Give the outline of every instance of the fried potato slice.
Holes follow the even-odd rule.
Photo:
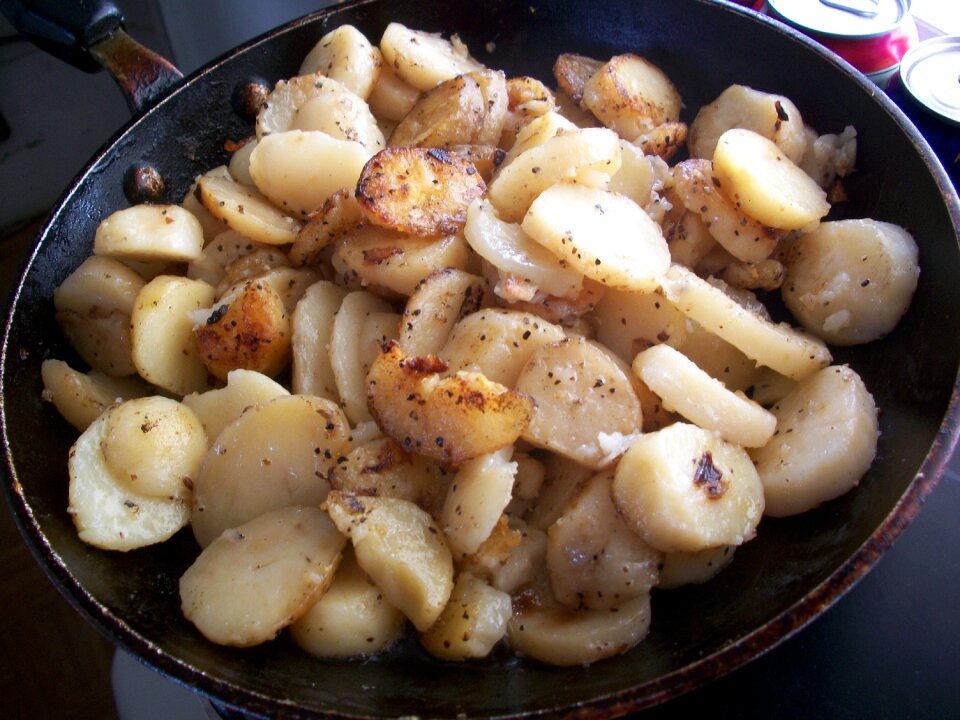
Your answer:
[[[347,291],[331,282],[322,280],[310,286],[296,306],[292,315],[291,338],[292,357],[291,382],[293,391],[298,394],[307,394],[338,401],[339,394],[329,352],[332,333],[337,312]]]
[[[184,397],[182,402],[198,416],[209,440],[213,442],[217,439],[224,428],[234,422],[248,408],[277,397],[289,395],[289,391],[277,382],[263,374],[252,370],[236,369],[228,373],[225,387],[213,389],[200,393],[192,393]]]
[[[483,455],[465,462],[460,466],[450,485],[439,517],[449,546],[455,558],[460,559],[475,553],[490,536],[510,501],[518,464],[510,461],[514,449],[509,446],[497,451]]]
[[[309,609],[332,582],[346,539],[319,508],[290,506],[267,513],[225,532],[205,548],[180,579],[179,588],[183,613],[205,637],[218,644],[239,647],[248,647],[270,640]]]
[[[587,83],[604,65],[603,61],[572,53],[562,53],[557,58],[553,67],[553,74],[560,89],[578,105],[582,99],[584,90]]]
[[[432,655],[448,661],[463,661],[473,658],[486,657],[506,634],[508,623],[512,614],[511,598],[508,594],[492,587],[486,582],[468,572],[460,572],[447,605],[437,620],[420,638],[421,645]]]
[[[94,254],[121,260],[179,262],[188,262],[199,258],[204,242],[203,227],[191,212],[178,205],[163,205],[141,204],[119,210],[111,214],[98,225],[94,240]]]
[[[242,185],[231,179],[208,173],[198,180],[198,191],[200,200],[211,214],[230,228],[254,241],[272,245],[284,245],[295,240],[301,224],[285,213],[280,211],[258,190]]]
[[[85,373],[75,370],[62,360],[46,359],[41,366],[43,385],[42,397],[45,401],[52,402],[66,421],[82,432],[108,407],[116,402],[146,395],[150,389],[139,377],[115,378],[96,370]]]
[[[368,98],[379,76],[383,62],[382,54],[378,48],[372,45],[365,35],[353,25],[345,24],[333,29],[322,36],[318,42],[304,58],[297,74],[301,76],[320,73],[340,83],[363,100]]]
[[[290,249],[288,255],[294,266],[313,265],[322,262],[324,250],[354,228],[362,221],[363,215],[352,188],[345,187],[331,194],[324,202],[322,206],[308,215]]]
[[[413,235],[422,236],[450,235],[460,231],[465,224],[468,204],[485,193],[486,185],[473,165],[440,149],[412,148],[387,148],[369,160],[360,174],[356,192],[364,216],[375,225]]]
[[[462,74],[484,69],[482,65],[470,56],[467,48],[455,34],[449,41],[439,35],[411,29],[393,21],[385,29],[380,41],[380,47],[386,65],[391,66],[400,78],[420,91],[428,91],[439,83]]]
[[[424,455],[446,466],[456,466],[467,460],[498,450],[515,442],[530,421],[534,410],[534,401],[528,396],[515,392],[476,373],[462,372],[452,376],[442,376],[448,365],[437,356],[407,357],[396,342],[388,344],[372,365],[368,374],[368,401],[371,413],[384,431],[407,449]]]
[[[389,137],[390,146],[447,147],[458,144],[471,144],[477,142],[483,125],[486,112],[484,97],[480,84],[472,74],[464,74],[444,81],[421,96],[414,107],[397,125]]]
[[[407,356],[420,356],[430,354],[439,354],[445,345],[455,325],[464,317],[475,312],[487,304],[490,298],[490,289],[484,279],[456,268],[448,267],[433,271],[418,284],[405,305],[398,340]]]
[[[400,78],[394,71],[388,63],[384,63],[368,98],[368,104],[375,116],[383,121],[396,123],[403,119],[414,107],[421,95],[420,91]]]

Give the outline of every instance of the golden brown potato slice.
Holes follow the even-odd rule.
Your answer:
[[[475,142],[485,116],[484,98],[479,83],[469,74],[461,75],[441,83],[424,94],[409,113],[399,122],[389,138],[389,146],[445,147],[456,144],[467,144]]]
[[[322,206],[308,216],[293,242],[288,254],[291,262],[296,266],[317,264],[323,259],[322,251],[358,225],[363,217],[352,188],[342,188],[328,197]]]
[[[576,103],[580,103],[583,97],[584,88],[588,81],[605,65],[602,61],[571,53],[563,53],[558,56],[553,67],[553,73],[560,89]]]
[[[495,451],[515,442],[529,422],[534,410],[534,402],[530,397],[513,391],[476,373],[462,372],[452,376],[440,375],[448,369],[446,363],[436,356],[406,357],[398,343],[390,342],[374,362],[368,374],[368,400],[371,412],[383,430],[405,448],[429,457],[446,466],[455,466],[469,459]]]
[[[474,166],[440,149],[412,148],[386,148],[369,160],[360,175],[356,192],[364,216],[375,225],[418,236],[450,235],[458,232],[464,226],[468,204],[485,193],[486,185]]]
[[[268,284],[249,280],[237,297],[228,304],[222,304],[215,308],[205,322],[195,329],[196,344],[202,361],[210,373],[225,382],[229,371],[239,368],[258,371],[270,377],[278,374],[286,365],[290,358],[291,344],[290,320],[280,296]]]
[[[504,161],[507,152],[495,145],[459,144],[447,148],[448,153],[474,165],[483,179],[485,183],[489,183],[494,173]]]

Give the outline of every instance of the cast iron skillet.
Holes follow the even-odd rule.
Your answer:
[[[789,29],[732,5],[701,0],[507,1],[425,0],[415,3],[360,0],[310,16],[253,41],[192,76],[123,130],[78,177],[45,226],[9,306],[2,361],[2,432],[7,461],[4,490],[27,543],[59,589],[105,635],[158,670],[228,706],[252,715],[424,716],[617,715],[654,704],[726,672],[773,646],[814,618],[862,576],[914,516],[943,471],[957,442],[960,407],[957,390],[960,256],[958,198],[927,144],[891,102],[853,69]],[[323,662],[309,657],[283,638],[255,649],[236,650],[210,645],[180,616],[177,580],[198,552],[189,531],[160,546],[124,554],[99,551],[80,543],[67,512],[66,456],[76,434],[41,397],[40,363],[50,357],[76,361],[53,321],[52,289],[89,254],[95,227],[104,216],[128,203],[122,189],[124,176],[137,162],[152,165],[163,175],[167,200],[178,201],[195,175],[226,160],[223,141],[249,135],[251,124],[232,109],[231,95],[253,78],[272,82],[291,75],[323,32],[349,21],[375,39],[392,19],[430,31],[459,32],[476,56],[494,66],[550,80],[553,58],[564,50],[603,58],[626,50],[644,55],[667,71],[684,96],[686,120],[733,81],[788,95],[819,132],[838,131],[851,122],[859,132],[858,168],[846,184],[850,200],[835,207],[834,217],[869,217],[899,223],[913,232],[921,248],[922,279],[909,314],[888,338],[867,347],[836,351],[837,360],[857,367],[882,408],[880,454],[859,489],[804,516],[761,522],[758,539],[739,549],[731,567],[706,586],[654,594],[652,630],[647,640],[625,656],[586,668],[556,669],[513,658],[505,649],[467,667],[432,660],[410,643],[387,656],[362,663]]]

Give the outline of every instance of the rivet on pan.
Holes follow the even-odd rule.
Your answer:
[[[160,173],[152,166],[145,163],[136,163],[127,168],[123,180],[123,191],[128,201],[132,204],[151,202],[164,202],[166,189],[164,181]]]
[[[232,106],[235,112],[246,120],[254,121],[260,109],[265,103],[270,91],[269,85],[263,79],[253,79],[245,82],[238,83],[235,87],[231,97]]]

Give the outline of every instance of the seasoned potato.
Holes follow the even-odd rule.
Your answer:
[[[573,129],[551,137],[544,142],[525,150],[514,158],[506,160],[489,185],[489,198],[504,221],[520,222],[535,199],[548,188],[562,181],[578,182],[593,186],[605,185],[620,166],[620,146],[615,133],[602,128]]]
[[[385,29],[380,41],[380,48],[386,65],[390,66],[402,80],[421,91],[429,90],[439,83],[462,74],[484,69],[482,65],[470,56],[468,50],[455,35],[449,41],[438,35],[410,29],[397,22],[392,22]]]
[[[665,122],[642,132],[633,139],[632,143],[636,144],[645,155],[656,156],[664,160],[669,160],[685,145],[688,129],[685,123],[677,121],[678,122]]]
[[[321,510],[313,507],[289,506],[267,513],[223,533],[207,547],[181,577],[179,587],[183,613],[205,637],[219,644],[240,647],[248,647],[270,640],[307,611],[332,582],[346,540]]]
[[[256,242],[233,230],[225,230],[215,235],[204,248],[199,259],[188,264],[187,271],[187,278],[201,280],[217,288],[224,281],[228,268],[237,260],[245,255],[276,247]]]
[[[131,316],[118,311],[103,313],[93,310],[85,315],[67,310],[56,313],[57,322],[70,344],[82,359],[93,368],[109,376],[120,377],[133,374],[139,370],[133,357],[133,341],[131,335]]]
[[[843,345],[863,344],[877,339],[892,331],[909,306],[919,278],[918,248],[914,238],[904,229],[894,224],[865,219],[822,223],[815,231],[802,235],[791,245],[786,257],[787,272],[782,292],[786,305],[803,326],[829,343]]]
[[[821,370],[800,383],[770,409],[777,419],[777,432],[767,445],[751,452],[763,483],[767,515],[779,517],[801,513],[845,493],[857,485],[870,466],[876,453],[879,430],[875,402],[858,374],[847,366],[833,366]]]
[[[628,601],[647,594],[658,582],[658,566],[662,560],[662,554],[648,545],[626,524],[614,505],[611,495],[613,472],[607,471],[593,477],[566,507],[562,515],[548,528],[546,561],[552,590],[558,602],[573,610],[610,610]]]
[[[187,262],[199,258],[204,242],[203,228],[198,220],[187,210],[177,205],[157,205],[141,204],[119,210],[104,219],[98,226],[94,240],[94,254],[121,260],[179,262]]]
[[[456,371],[464,370],[481,373],[491,381],[510,387],[514,387],[522,369],[534,352],[544,344],[563,340],[565,336],[563,329],[532,314],[500,308],[486,308],[465,317],[455,325],[447,342],[439,354],[449,365],[450,369]]]
[[[266,512],[289,505],[316,505],[323,501],[329,489],[326,476],[347,443],[349,428],[342,411],[329,401],[307,396],[287,395],[274,398],[249,408],[219,434],[204,459],[194,483],[192,529],[199,544],[204,548],[226,529],[240,525]]]
[[[487,303],[490,292],[486,282],[482,278],[452,267],[445,268],[433,271],[419,282],[405,305],[398,340],[405,353],[410,356],[420,356],[430,354],[439,354],[447,342],[454,327],[462,318],[475,312]]]
[[[688,145],[691,158],[712,159],[718,139],[724,132],[732,128],[743,128],[751,130],[767,138],[776,144],[792,162],[799,163],[805,152],[807,144],[804,122],[799,111],[792,101],[781,95],[760,91],[744,85],[734,84],[725,89],[714,101],[700,108],[689,129]]]
[[[484,92],[478,79],[479,73],[469,73],[446,80],[428,91],[419,99],[412,109],[398,124],[389,138],[390,146],[413,146],[441,148],[462,144],[491,143],[490,132],[483,132],[488,110]],[[498,76],[500,88],[499,95],[500,128],[502,128],[506,105],[505,82],[502,72]],[[496,142],[498,134],[491,141]]]
[[[108,416],[100,444],[105,462],[114,476],[139,494],[162,498],[188,499],[202,461],[208,449],[208,439],[200,420],[187,405],[162,396],[150,396],[125,401],[113,408]]]
[[[241,282],[221,294],[219,300],[224,301],[232,300],[249,281],[273,289],[279,297],[286,315],[291,316],[300,300],[305,294],[308,288],[321,279],[316,272],[308,268],[294,268],[283,265],[256,272],[252,272],[249,276],[250,280]]]
[[[298,221],[274,207],[268,199],[255,189],[244,186],[232,180],[208,173],[198,181],[198,191],[201,201],[211,214],[230,228],[254,241],[272,245],[283,245],[294,241],[300,228]]]
[[[460,466],[449,487],[440,517],[449,547],[457,559],[475,553],[492,532],[510,501],[518,464],[511,462],[512,447],[508,447],[467,461]]]
[[[406,625],[406,617],[385,599],[382,593],[359,566],[351,549],[347,548],[330,585],[316,603],[288,628],[288,632],[297,645],[313,656],[327,658],[347,658],[373,655],[385,649],[401,638]]]
[[[465,461],[498,450],[515,442],[529,422],[534,410],[534,401],[528,396],[515,392],[476,373],[460,372],[453,376],[440,375],[448,369],[446,363],[434,356],[406,357],[396,342],[387,345],[372,365],[368,374],[368,400],[371,413],[383,430],[406,449],[413,450],[448,466],[456,466]]]
[[[534,445],[550,450],[590,468],[599,469],[608,465],[622,452],[618,440],[638,431],[642,424],[641,407],[627,374],[600,348],[580,336],[544,345],[532,355],[517,379],[516,390],[534,397],[538,408],[522,436]]]
[[[190,519],[190,505],[179,497],[157,497],[136,492],[121,478],[116,476],[106,461],[100,446],[105,438],[110,413],[109,409],[88,426],[71,448],[68,461],[69,483],[68,512],[71,516],[82,541],[102,549],[125,551],[162,542],[187,525]]]
[[[840,134],[829,133],[817,136],[815,131],[808,128],[806,148],[801,160],[797,161],[798,165],[825,190],[830,189],[838,177],[843,178],[853,171],[856,162],[857,148],[857,134],[854,126],[847,126]]]
[[[205,322],[194,329],[197,351],[204,366],[216,378],[225,381],[229,372],[236,369],[254,370],[269,376],[277,375],[288,363],[291,351],[291,334],[290,321],[281,298],[269,284],[249,280],[235,298],[214,308]]]
[[[318,281],[307,289],[302,299],[298,302],[292,315],[291,332],[292,372],[291,384],[294,393],[314,395],[336,401],[340,400],[330,354],[330,345],[336,314],[346,294],[344,289],[329,281]]]
[[[420,638],[421,645],[433,656],[452,661],[461,661],[473,658],[486,657],[505,635],[512,612],[511,599],[508,594],[492,587],[483,580],[463,571],[458,576],[447,605],[437,620]]]
[[[93,312],[97,314],[107,314],[115,311],[129,315],[132,311],[138,294],[145,283],[142,277],[122,262],[104,256],[94,255],[84,260],[54,291],[53,298],[56,311],[69,311],[83,315]]]
[[[484,193],[486,186],[476,169],[470,164],[439,149],[413,148],[388,148],[374,156],[364,167],[357,183],[356,196],[366,219],[378,226],[420,236],[448,235],[458,232],[464,225],[468,204]]]
[[[677,412],[700,427],[714,431],[730,442],[747,447],[761,447],[767,443],[776,429],[776,417],[742,394],[729,390],[718,380],[710,376],[682,353],[666,344],[651,347],[635,356],[632,365],[633,370],[647,386],[661,398],[666,409]]]
[[[673,589],[688,585],[704,583],[712,579],[728,566],[733,559],[736,546],[726,545],[690,553],[684,552],[668,553],[664,555],[658,585],[662,589]]]
[[[389,63],[384,63],[368,98],[369,107],[374,113],[376,117],[389,122],[399,122],[412,110],[421,95],[419,90],[403,80],[394,72]]]
[[[244,369],[234,369],[227,374],[225,387],[209,390],[205,392],[195,392],[185,396],[182,402],[196,414],[202,425],[210,442],[216,441],[223,429],[235,421],[248,408],[278,397],[291,394],[286,388],[267,376],[256,371]]]
[[[418,631],[424,632],[437,620],[447,603],[454,585],[452,557],[440,530],[431,516],[412,502],[396,498],[361,497],[332,490],[324,506],[339,530],[350,538],[358,563],[382,592],[387,601],[404,613]]]
[[[63,417],[78,430],[82,432],[105,410],[116,402],[142,396],[148,394],[148,386],[137,377],[115,378],[95,370],[88,373],[83,373],[71,368],[64,360],[46,359],[41,366],[41,374],[44,387],[42,396],[45,401],[52,402]]]
[[[654,344],[665,343],[673,347],[681,347],[687,335],[686,318],[670,303],[657,293],[623,291],[610,288],[606,291],[594,309],[593,316],[596,326],[596,339],[625,362],[630,363],[639,352]]]
[[[371,44],[364,34],[352,25],[342,25],[324,34],[303,60],[297,75],[302,76],[320,73],[327,77],[340,83],[353,93],[363,99],[368,98],[379,76],[383,60],[380,50]]]
[[[518,542],[511,550],[507,558],[495,566],[491,572],[490,582],[497,589],[512,594],[516,593],[526,586],[533,584],[541,572],[545,562],[547,539],[545,532],[527,525],[524,521],[514,518],[510,522],[517,527],[520,536]]]
[[[242,250],[233,257],[229,257],[229,245],[225,254],[218,253],[225,262],[220,278],[216,285],[218,298],[222,298],[244,281],[279,267],[289,267],[289,262],[286,255],[280,247],[250,243],[246,244],[241,246]]]
[[[324,132],[296,129],[263,137],[250,157],[250,171],[258,190],[278,207],[303,219],[320,208],[329,197],[342,188],[355,185],[371,153],[358,142],[334,137]],[[291,231],[296,234],[301,228],[298,223]],[[290,242],[296,239],[295,235],[284,240]]]
[[[576,103],[580,103],[583,97],[584,89],[587,83],[604,65],[602,61],[571,53],[562,53],[557,58],[553,67],[553,73],[560,89]]]
[[[210,307],[214,299],[214,289],[202,281],[176,276],[159,276],[145,285],[139,294],[130,320],[133,363],[141,376],[150,383],[180,396],[207,389],[208,373],[196,346],[193,331],[194,321],[192,315],[195,311]]]
[[[641,436],[634,441],[617,466],[613,486],[613,497],[617,507],[631,528],[652,546],[666,553],[681,551],[694,552],[721,545],[739,545],[754,537],[764,509],[764,488],[750,458],[742,448],[725,441],[715,433],[684,423],[676,423],[658,431]]]
[[[363,216],[352,187],[338,190],[329,196],[320,208],[309,214],[300,230],[289,251],[290,260],[295,266],[319,264],[324,258],[323,251],[357,226],[362,220]]]
[[[786,230],[795,230],[814,225],[831,209],[823,190],[770,140],[750,130],[736,128],[727,131],[719,137],[713,158],[714,173],[720,182],[720,191],[745,214],[770,227]]]
[[[832,358],[828,348],[820,341],[784,324],[775,324],[741,305],[719,288],[698,277],[681,266],[673,265],[665,276],[662,285],[666,298],[685,314],[705,328],[733,345],[759,364],[767,366],[793,379],[800,379],[829,364]]]
[[[625,290],[653,291],[670,264],[669,250],[660,228],[638,205],[625,196],[570,183],[559,183],[546,190],[532,203],[521,225],[524,232],[551,252],[560,260],[589,278],[604,285]]]
[[[508,164],[525,151],[544,144],[549,140],[563,132],[574,130],[578,127],[558,113],[553,111],[548,111],[532,120],[519,129],[513,141],[505,155],[502,164]]]

